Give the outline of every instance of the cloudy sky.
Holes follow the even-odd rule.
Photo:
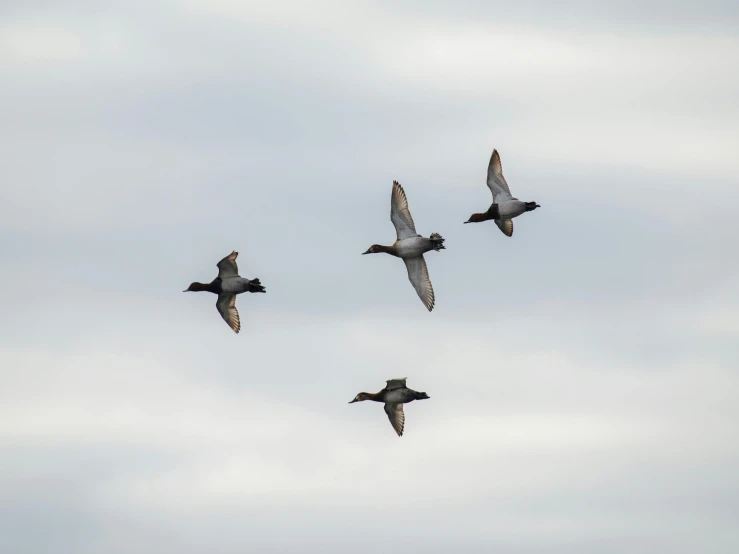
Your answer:
[[[375,2],[214,0],[10,2],[0,8],[0,490],[0,550],[9,554],[494,552],[519,554],[728,553],[738,552],[739,472],[739,234],[735,217],[739,198],[739,7],[729,0]],[[360,255],[370,244],[394,241],[388,206],[393,178],[403,183],[420,234],[442,233],[448,249],[426,255],[438,305],[430,315],[413,292],[399,259]],[[235,336],[218,316],[213,295],[181,293],[191,281],[213,279],[217,260],[236,249],[242,276],[261,278],[269,292],[238,298],[243,332]],[[516,220],[516,235],[507,240],[493,224],[461,225],[472,212],[487,209],[486,164],[495,146],[514,194],[543,207]],[[407,406],[406,436],[397,438],[378,404],[346,405],[358,391],[377,391],[389,377],[403,377],[432,399]]]

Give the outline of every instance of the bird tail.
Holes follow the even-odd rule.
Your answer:
[[[438,251],[446,248],[443,244],[445,240],[440,234],[436,233],[432,233],[430,236],[431,245],[433,250]]]
[[[258,292],[264,293],[266,290],[264,286],[262,286],[260,280],[257,278],[250,280],[248,287],[249,292],[255,293]]]

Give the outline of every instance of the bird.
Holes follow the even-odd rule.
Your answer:
[[[210,283],[192,282],[184,292],[196,291],[207,291],[218,295],[216,306],[219,313],[233,331],[238,334],[241,326],[239,314],[235,304],[237,295],[244,292],[261,293],[267,292],[259,279],[247,279],[239,276],[236,261],[239,252],[232,251],[232,253],[220,260],[217,265],[219,272],[218,276]]]
[[[384,409],[393,428],[399,437],[403,436],[405,419],[403,404],[416,400],[429,399],[430,397],[424,392],[418,392],[411,389],[407,388],[406,383],[407,378],[398,378],[387,380],[385,388],[377,393],[360,392],[349,404],[368,400],[385,403]]]
[[[500,157],[496,149],[494,149],[488,165],[487,184],[493,195],[493,203],[485,213],[473,213],[465,223],[475,223],[493,219],[499,228],[506,236],[511,237],[513,233],[513,223],[512,219],[524,213],[541,207],[537,202],[522,202],[511,195],[509,187],[503,174]]]
[[[414,221],[410,213],[407,199],[404,190],[398,182],[394,180],[391,198],[391,220],[396,229],[397,239],[393,245],[387,246],[373,244],[363,255],[383,252],[403,259],[407,268],[408,277],[422,302],[429,312],[433,310],[435,303],[435,298],[426,263],[423,254],[431,250],[438,251],[445,249],[444,243],[445,239],[439,233],[432,233],[429,238],[423,237],[416,232]]]

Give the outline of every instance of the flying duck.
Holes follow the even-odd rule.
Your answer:
[[[235,333],[239,333],[240,327],[240,321],[239,314],[235,305],[236,295],[246,292],[266,292],[265,287],[261,285],[259,278],[250,280],[239,276],[236,261],[239,252],[234,251],[229,255],[223,258],[217,265],[219,272],[218,276],[211,282],[206,284],[194,282],[183,292],[194,291],[207,291],[218,295],[216,306],[218,311],[222,317]]]
[[[408,202],[404,190],[398,182],[394,180],[391,199],[391,220],[396,229],[397,239],[392,246],[384,246],[375,244],[362,254],[368,254],[384,252],[403,259],[407,268],[409,279],[421,300],[429,311],[433,310],[436,301],[423,254],[431,250],[438,251],[446,248],[443,244],[445,240],[437,233],[432,233],[429,238],[423,237],[416,232],[415,225],[409,209]]]
[[[487,185],[493,194],[493,203],[486,212],[472,214],[466,223],[482,222],[492,219],[506,236],[511,237],[513,233],[513,224],[512,219],[524,213],[540,207],[537,202],[523,202],[512,196],[508,185],[502,171],[501,161],[498,152],[494,149],[489,163],[487,175]]]
[[[357,402],[368,400],[385,403],[384,409],[393,428],[399,437],[403,435],[405,419],[403,404],[418,400],[431,398],[424,392],[418,392],[406,387],[406,382],[407,378],[388,380],[385,388],[377,393],[360,392],[349,404]]]

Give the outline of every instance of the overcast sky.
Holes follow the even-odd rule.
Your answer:
[[[184,0],[186,1],[70,2],[2,2],[0,23],[0,551],[14,554],[374,553],[379,552],[562,554],[727,554],[739,551],[739,226],[739,8],[735,1],[442,1],[397,2]],[[437,307],[428,314],[408,282],[404,264],[388,255],[360,256],[371,244],[394,242],[389,205],[392,180],[403,183],[420,234],[442,233],[448,249],[426,255]],[[235,249],[242,276],[261,278],[268,294],[239,296],[242,331],[236,336],[219,317],[212,294],[182,294],[189,282],[215,278],[217,261]],[[463,225],[471,213],[487,209],[486,165],[495,146],[514,195],[543,207],[516,220],[512,239],[491,224]],[[432,397],[406,406],[406,436],[396,437],[379,403],[346,404],[360,391],[379,391],[387,378],[408,376],[408,385]]]

